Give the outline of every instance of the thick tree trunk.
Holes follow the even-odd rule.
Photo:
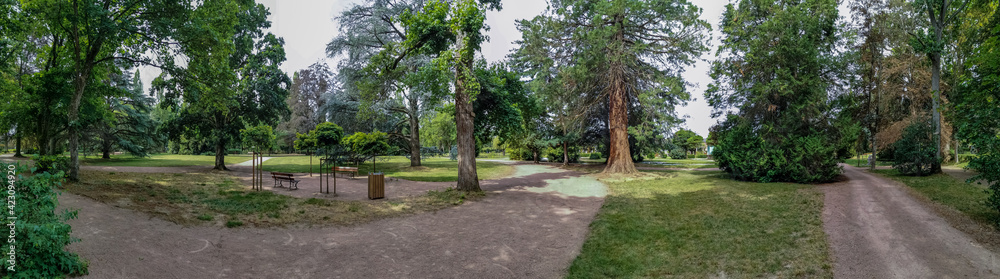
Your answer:
[[[410,136],[409,140],[410,152],[410,161],[411,167],[421,166],[421,148],[419,134],[419,124],[417,102],[416,98],[411,98],[410,103],[410,111],[409,115],[410,129]]]
[[[943,150],[941,148],[941,117],[939,109],[940,89],[940,73],[941,69],[940,54],[935,53],[931,54],[932,68],[932,90],[933,94],[932,103],[932,120],[934,127],[934,135],[933,133],[935,148],[938,150],[935,153],[935,160],[932,165],[932,173],[940,172],[941,154]],[[941,37],[939,29],[936,33],[939,41]]]
[[[533,162],[536,164],[540,163],[539,162],[539,152],[537,150],[533,150]]]
[[[609,156],[607,160],[607,164],[603,172],[609,174],[634,174],[638,172],[632,161],[629,147],[627,130],[628,124],[628,110],[623,65],[620,63],[613,63],[610,67],[609,101],[610,105],[609,123],[610,127],[610,137]]]
[[[220,139],[216,143],[215,151],[216,151],[215,161],[215,165],[214,169],[217,170],[229,170],[225,165],[225,160],[224,162],[225,154],[225,144],[224,140]]]
[[[105,159],[111,159],[110,155],[112,147],[112,141],[107,137],[102,135],[101,140],[102,140],[101,144],[102,158]]]
[[[458,179],[456,189],[464,191],[481,191],[476,168],[475,154],[474,121],[474,113],[472,105],[472,101],[466,89],[465,79],[473,67],[471,58],[465,58],[461,57],[461,50],[456,53],[457,62],[455,76],[455,96],[456,112],[458,164]],[[458,49],[463,49],[464,33],[458,32],[457,40],[458,42]]]

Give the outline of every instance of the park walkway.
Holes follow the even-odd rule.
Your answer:
[[[258,229],[254,228],[185,227],[130,210],[118,208],[69,193],[60,195],[61,208],[80,209],[79,218],[69,221],[73,228],[73,236],[83,240],[68,246],[69,250],[79,254],[90,262],[90,275],[84,278],[555,278],[563,276],[567,267],[580,251],[590,223],[601,206],[606,190],[603,184],[581,173],[562,170],[547,166],[518,165],[514,177],[483,182],[482,188],[489,193],[485,199],[430,213],[381,220],[359,226],[343,227]]]
[[[826,193],[823,215],[824,228],[833,252],[835,278],[1000,278],[1000,260],[996,254],[981,246],[966,234],[959,231],[914,198],[897,182],[865,172],[861,169],[844,165],[847,181],[825,185],[820,188]]]

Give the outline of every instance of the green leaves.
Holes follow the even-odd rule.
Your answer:
[[[367,156],[386,155],[391,154],[393,150],[391,146],[388,143],[388,136],[386,133],[375,131],[377,132],[367,133],[358,132],[343,139],[343,144],[349,148],[354,153]]]
[[[276,137],[271,126],[265,125],[259,125],[257,126],[240,130],[241,139],[244,147],[248,148],[254,151],[263,151],[272,149],[274,145]]]
[[[317,125],[315,129],[309,133],[315,138],[316,146],[323,148],[328,148],[340,144],[342,140],[343,134],[343,129],[339,126],[333,123],[329,122],[325,122]]]
[[[717,131],[718,145],[714,155],[720,167],[737,179],[763,182],[788,181],[806,183],[828,181],[841,172],[836,163],[846,135],[834,122],[829,114],[832,102],[827,91],[834,86],[834,74],[841,70],[836,68],[834,46],[840,35],[835,23],[838,16],[836,2],[831,0],[812,0],[773,2],[766,1],[744,0],[727,7],[722,23],[724,38],[718,52],[719,59],[713,63],[711,75],[715,81],[704,95],[714,109],[713,116],[737,111],[713,130]]]
[[[58,201],[56,187],[63,182],[63,173],[38,172],[30,176],[21,175],[29,170],[25,167],[15,164],[0,163],[3,174],[0,178],[0,185],[13,186],[16,193],[14,203],[10,208],[4,208],[3,212],[13,211],[16,218],[14,222],[16,226],[14,238],[17,242],[9,244],[16,246],[16,255],[10,255],[17,260],[13,272],[7,269],[9,265],[7,252],[12,249],[2,249],[5,261],[0,261],[0,277],[9,278],[60,278],[65,276],[82,275],[87,274],[87,263],[76,254],[66,251],[65,247],[73,242],[80,241],[70,236],[72,229],[65,221],[76,218],[76,211],[64,210],[62,214],[57,212]],[[16,175],[9,175],[8,171],[13,171]]]

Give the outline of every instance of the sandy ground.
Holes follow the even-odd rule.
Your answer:
[[[823,215],[824,228],[831,246],[834,260],[834,275],[838,278],[1000,278],[1000,261],[995,254],[977,243],[966,234],[952,227],[943,219],[911,196],[899,183],[867,173],[860,169],[844,165],[847,181],[820,186],[825,193],[825,204]]]
[[[67,193],[61,194],[61,208],[80,209],[79,218],[69,221],[73,228],[73,236],[83,240],[67,247],[90,262],[90,275],[84,278],[559,278],[582,248],[591,221],[602,204],[606,189],[604,185],[580,173],[560,170],[545,166],[518,166],[517,174],[511,178],[482,182],[483,189],[491,193],[485,199],[432,213],[382,220],[358,226],[291,229],[230,229],[215,227],[185,227],[129,210],[118,208]]]

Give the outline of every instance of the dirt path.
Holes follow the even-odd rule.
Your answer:
[[[845,165],[845,176],[850,180],[822,186],[825,196],[825,205],[823,213],[824,228],[833,251],[835,277],[840,278],[997,278],[1000,274],[1000,260],[996,255],[978,244],[967,235],[953,228],[943,219],[913,198],[899,183]]]
[[[555,278],[563,276],[572,259],[579,253],[590,223],[601,205],[606,191],[602,184],[580,173],[557,170],[549,166],[518,166],[518,174],[511,178],[483,182],[484,190],[491,192],[485,199],[432,213],[382,220],[360,226],[292,229],[231,229],[211,227],[184,227],[129,210],[118,208],[66,193],[60,196],[61,208],[80,208],[79,218],[69,222],[73,227],[73,236],[83,240],[69,246],[69,250],[78,253],[90,262],[90,278]]]

